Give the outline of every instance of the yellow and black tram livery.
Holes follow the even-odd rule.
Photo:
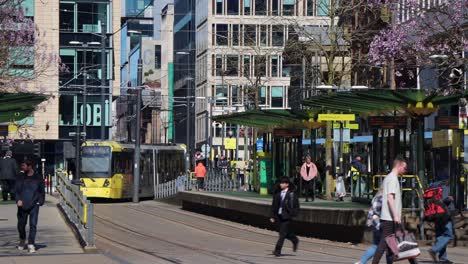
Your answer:
[[[114,141],[87,141],[82,145],[80,171],[80,188],[84,195],[90,198],[124,199],[133,197],[133,167],[134,145],[130,144],[119,143]],[[184,160],[185,150],[177,145],[169,145],[141,145],[140,172],[140,187],[139,191],[140,197],[154,197],[154,189],[157,183],[163,183],[175,179],[184,172]]]

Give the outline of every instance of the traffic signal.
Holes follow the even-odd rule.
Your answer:
[[[39,142],[35,142],[37,143],[34,143],[33,151],[33,155],[36,157],[41,157],[41,143]]]

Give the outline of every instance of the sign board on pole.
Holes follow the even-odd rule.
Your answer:
[[[258,139],[256,142],[256,146],[257,152],[262,152],[264,151],[263,146],[263,139]]]
[[[355,118],[355,114],[319,114],[318,117],[318,121],[355,121],[356,117]]]
[[[343,142],[350,142],[351,139],[350,134],[350,129],[345,129],[347,128],[343,129]],[[336,129],[336,127],[333,132],[333,141],[335,142],[339,142],[340,140],[340,129]]]
[[[355,123],[345,123],[347,124],[343,124],[343,128],[345,128],[353,130],[359,130],[359,124]],[[334,123],[333,126],[333,128],[340,128],[340,124],[338,123]]]
[[[224,148],[227,150],[235,150],[236,148],[236,138],[225,138],[224,141]]]
[[[201,148],[202,151],[205,157],[206,157],[210,156],[208,155],[210,152],[210,146],[207,144],[203,144]]]
[[[407,117],[401,116],[372,116],[368,118],[368,123],[370,128],[377,129],[406,129],[407,127]]]

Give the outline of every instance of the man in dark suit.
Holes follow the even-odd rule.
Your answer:
[[[279,237],[273,254],[278,257],[281,256],[281,251],[285,239],[290,240],[293,244],[293,251],[296,252],[299,244],[299,239],[290,231],[289,227],[293,218],[298,215],[299,209],[299,202],[297,197],[294,192],[290,188],[290,181],[288,177],[282,177],[280,181],[280,191],[276,192],[273,197],[272,208],[272,216],[270,220],[273,223],[278,223],[279,229]]]

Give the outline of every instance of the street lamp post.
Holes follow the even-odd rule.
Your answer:
[[[105,99],[106,79],[107,79],[106,66],[106,32],[107,31],[104,23],[102,21],[101,24],[101,133],[100,137],[102,141],[106,139],[106,132],[105,130],[106,126],[105,121],[106,123],[106,111]]]
[[[136,31],[130,33],[134,33],[139,34],[139,41],[140,49],[138,61],[137,72],[137,89],[136,87],[137,97],[135,119],[136,123],[135,128],[135,143],[134,158],[133,181],[133,200],[132,198],[133,203],[139,203],[140,171],[140,160],[141,152],[140,147],[141,149],[140,130],[140,111],[142,98],[142,66],[143,68],[142,61],[142,33],[137,31]]]

